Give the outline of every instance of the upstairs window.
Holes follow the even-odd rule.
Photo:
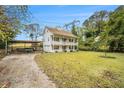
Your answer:
[[[54,37],[54,41],[59,41],[59,37]]]
[[[68,40],[66,38],[62,38],[62,41],[66,42]]]
[[[73,39],[69,39],[69,42],[73,42]]]
[[[77,39],[75,39],[75,44],[77,41]]]

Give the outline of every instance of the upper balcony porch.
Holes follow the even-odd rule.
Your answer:
[[[55,45],[78,45],[78,43],[77,38],[71,38],[67,37],[69,38],[61,37],[52,37],[52,44]]]

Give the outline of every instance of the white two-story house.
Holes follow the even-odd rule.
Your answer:
[[[68,52],[77,51],[78,49],[78,47],[77,36],[76,36],[69,32],[65,31],[64,31],[61,29],[46,27],[45,28],[43,34],[43,51],[46,52]]]

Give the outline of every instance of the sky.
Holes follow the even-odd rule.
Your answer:
[[[63,27],[64,25],[64,24],[72,22],[74,20],[80,20],[80,24],[78,25],[80,25],[94,13],[94,12],[102,10],[112,11],[116,9],[119,6],[113,5],[31,5],[30,7],[29,5],[29,10],[32,14],[32,19],[31,17],[30,23],[38,23],[43,30],[44,26],[54,27],[59,26]],[[24,34],[20,34],[14,39],[21,40],[29,40],[28,35]],[[41,38],[43,37],[39,38],[39,41]]]

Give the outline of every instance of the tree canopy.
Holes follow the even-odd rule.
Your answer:
[[[27,18],[28,20],[30,13],[29,15],[28,6],[22,6],[24,5],[18,6],[14,5],[12,6],[6,5],[8,6],[0,6],[0,45],[4,45],[4,42],[7,40],[8,41],[12,39],[19,33],[20,33],[20,31],[23,26],[22,27],[23,22],[27,21]]]
[[[87,40],[83,42],[84,46],[87,46],[91,48],[92,49],[94,49],[94,47],[98,49],[102,49],[104,45],[104,49],[111,51],[124,51],[124,6],[119,6],[118,8],[113,11],[104,11],[106,10],[98,11],[96,12],[83,22],[83,29],[85,29],[86,30],[85,35],[87,39]]]
[[[109,33],[110,40],[109,38],[110,48],[111,50],[120,51],[124,51],[124,6],[119,6],[115,11],[111,13],[110,18],[108,25],[109,25],[110,29],[108,35]]]

